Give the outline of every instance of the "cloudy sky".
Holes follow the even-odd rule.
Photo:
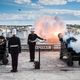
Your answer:
[[[57,16],[66,23],[76,24],[80,24],[80,0],[0,0],[0,24],[7,24],[11,25],[9,24],[13,25],[16,24],[16,25],[20,24],[21,25],[29,24],[30,25],[35,23],[35,21],[39,19],[41,17],[50,15],[48,16]]]

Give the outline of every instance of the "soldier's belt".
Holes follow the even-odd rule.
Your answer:
[[[12,45],[9,47],[18,47],[18,45]]]

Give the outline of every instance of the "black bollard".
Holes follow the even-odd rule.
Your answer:
[[[40,49],[39,47],[39,52],[38,61],[36,61],[34,62],[35,68],[36,69],[40,69]]]

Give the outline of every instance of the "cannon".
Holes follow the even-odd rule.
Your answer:
[[[80,64],[80,53],[76,53],[72,48],[68,48],[67,51],[67,53],[65,53],[67,58],[65,59],[67,60],[65,60],[68,66],[73,66],[73,61],[79,61],[78,64],[79,62],[79,66]]]
[[[1,63],[5,65],[8,64],[8,54],[6,52],[6,41],[4,37],[2,36],[0,36],[0,62],[3,62]]]
[[[76,53],[76,51],[74,51],[72,47],[69,46],[71,40],[73,42],[78,41],[73,37],[69,37],[71,38],[67,39],[65,43],[63,42],[61,42],[61,48],[60,55],[60,59],[65,60],[65,62],[66,62],[68,66],[73,66],[73,61],[79,61],[78,64],[79,62],[79,66],[80,64],[80,53]],[[63,57],[67,56],[66,57],[66,58]]]

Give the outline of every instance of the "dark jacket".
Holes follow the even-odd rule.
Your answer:
[[[36,34],[29,34],[28,38],[28,42],[29,46],[31,44],[36,44],[36,41],[35,41],[37,38],[43,40],[43,38],[41,38]],[[33,41],[35,42],[32,42]]]
[[[12,53],[10,54],[15,53],[21,53],[21,47],[20,38],[19,38],[15,36],[11,36],[13,37],[9,38],[8,45],[8,49],[9,53]]]

